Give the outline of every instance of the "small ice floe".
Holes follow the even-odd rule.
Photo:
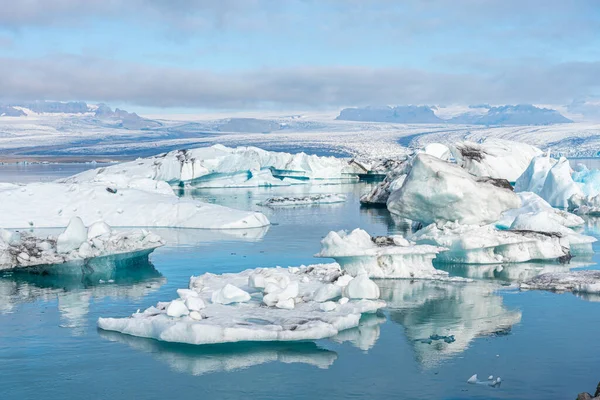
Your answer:
[[[600,294],[600,271],[592,270],[586,270],[582,271],[576,271],[547,273],[541,274],[519,285],[521,289],[544,290],[563,292],[568,291],[576,293],[593,294]]]
[[[489,376],[487,380],[483,381],[480,381],[477,374],[473,374],[467,381],[467,383],[472,384],[481,384],[490,386],[495,388],[500,386],[502,381],[500,377],[496,377],[495,379],[493,375]]]
[[[442,341],[449,344],[455,342],[456,340],[454,336],[455,335],[450,335],[446,336],[434,334],[432,335],[431,335],[427,338],[420,339],[416,339],[417,342],[426,344],[430,344],[434,342],[435,341]]]
[[[315,257],[334,258],[346,272],[352,276],[357,276],[364,274],[372,278],[417,278],[432,279],[447,276],[447,273],[433,268],[432,261],[438,253],[446,249],[438,246],[426,245],[416,245],[399,236],[383,237],[372,237],[365,231],[361,229],[356,229],[349,233],[344,231],[336,232],[332,231],[321,241],[321,250]]]
[[[310,195],[299,197],[271,197],[260,203],[261,206],[274,207],[299,206],[317,205],[341,203],[346,201],[346,196],[339,194],[318,194],[316,195]]]
[[[385,306],[385,302],[378,299],[379,290],[375,284],[366,277],[348,278],[337,264],[321,264],[308,266],[284,268],[260,268],[233,274],[216,275],[209,273],[190,279],[189,289],[178,289],[179,298],[168,302],[162,302],[128,318],[99,318],[98,325],[101,329],[170,342],[177,342],[193,344],[208,344],[244,341],[282,341],[313,340],[331,337],[347,329],[358,327],[362,313],[373,313]],[[203,302],[192,311],[189,304],[198,299]],[[332,291],[330,285],[339,286],[341,290]],[[342,297],[342,293],[348,293],[347,297]],[[323,292],[330,294],[316,296]]]
[[[105,223],[101,221],[86,227],[80,218],[74,216],[65,230],[57,237],[40,238],[25,232],[15,233],[0,229],[0,270],[26,270],[38,273],[48,266],[81,261],[102,257],[144,252],[148,254],[156,248],[164,245],[164,241],[158,236],[143,229],[123,232],[115,232]],[[68,272],[62,268],[61,272]]]

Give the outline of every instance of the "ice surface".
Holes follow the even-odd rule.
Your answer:
[[[1,230],[0,241],[0,270],[20,270],[24,269],[37,272],[45,270],[45,266],[52,266],[67,263],[73,266],[73,273],[81,273],[78,262],[85,262],[90,259],[131,253],[134,254],[143,252],[147,254],[156,248],[164,245],[164,241],[158,236],[145,230],[136,230],[120,232],[114,232],[110,230],[98,236],[88,239],[88,230],[79,218],[73,218],[66,230],[55,239],[54,237],[42,238],[36,237],[26,232],[21,232],[20,235],[11,234]],[[69,273],[69,267],[56,269],[62,273]]]
[[[452,154],[450,148],[444,144],[438,143],[429,143],[424,147],[423,152],[426,154],[431,155],[445,161],[449,159]]]
[[[466,224],[482,224],[497,221],[505,210],[521,207],[520,198],[511,190],[507,188],[508,182],[489,178],[478,178],[472,175],[462,168],[429,155],[419,154],[415,159],[411,170],[401,188],[393,192],[388,199],[387,205],[390,212],[411,220],[428,224],[439,221],[456,221]]]
[[[233,229],[262,227],[270,223],[262,213],[236,210],[187,198],[179,198],[172,192],[167,194],[135,189],[117,189],[116,193],[110,190],[107,186],[96,183],[67,184],[59,183],[33,183],[21,187],[0,191],[0,202],[3,211],[0,215],[0,226],[7,228],[52,227],[65,227],[73,216],[78,216],[88,225],[102,219],[112,227],[168,227],[218,229]]]
[[[570,241],[561,235],[525,230],[499,230],[491,226],[463,225],[450,222],[440,226],[432,224],[406,237],[418,244],[444,247],[449,250],[439,253],[435,261],[450,263],[483,264],[522,262],[534,260],[553,260],[571,257]]]
[[[600,194],[596,196],[590,196],[586,197],[579,195],[574,195],[569,198],[568,202],[569,206],[569,210],[571,210],[575,213],[581,215],[585,215],[596,216],[600,215]]]
[[[543,187],[550,170],[556,162],[556,160],[550,158],[549,153],[546,155],[540,155],[533,158],[527,168],[520,177],[519,176],[515,183],[515,190],[518,192],[527,192],[540,193]]]
[[[315,256],[335,259],[346,272],[352,276],[366,275],[373,278],[413,278],[434,279],[447,274],[437,270],[432,266],[432,261],[440,251],[445,250],[439,246],[423,245],[413,245],[400,236],[385,238],[373,238],[365,231],[358,228],[349,233],[344,231],[336,232],[332,231],[321,242],[321,251]]]
[[[271,207],[294,206],[316,205],[340,203],[346,201],[346,196],[339,194],[317,194],[315,195],[310,195],[299,197],[271,197],[260,203],[258,205]]]
[[[164,341],[194,344],[211,344],[244,341],[281,341],[314,340],[333,336],[346,329],[357,327],[362,313],[372,313],[386,305],[382,300],[353,299],[343,304],[334,302],[335,308],[328,311],[322,311],[322,303],[314,300],[316,291],[325,285],[335,283],[344,273],[337,264],[320,264],[309,266],[282,268],[261,268],[234,274],[213,275],[209,273],[190,279],[189,289],[195,291],[207,306],[200,310],[202,320],[196,320],[188,316],[170,317],[166,311],[171,303],[160,303],[128,318],[99,318],[98,325],[101,329],[116,331],[130,335],[151,338]],[[222,293],[229,285],[247,293],[251,298],[242,303],[222,304],[212,301],[215,293]],[[264,298],[272,294],[284,296],[295,294],[293,308],[269,306]]]
[[[303,153],[292,154],[288,153],[266,151],[256,147],[243,147],[231,148],[219,145],[188,150],[177,150],[169,153],[81,173],[64,181],[68,183],[98,181],[103,183],[110,182],[123,185],[134,179],[148,179],[168,182],[172,184],[187,184],[200,187],[236,187],[290,185],[290,179],[299,181],[311,180],[333,182],[358,180],[357,174],[364,172],[348,160],[331,157],[320,157]],[[288,178],[287,182],[276,178]]]
[[[567,208],[568,206],[568,199],[572,197],[570,196],[583,194],[582,190],[578,184],[573,181],[571,174],[571,168],[569,162],[566,158],[562,157],[549,171],[546,179],[539,195],[547,201],[552,207]]]
[[[511,209],[504,212],[500,220],[495,223],[498,228],[507,229],[512,225],[516,217],[522,214],[545,212],[550,219],[566,227],[572,228],[583,225],[584,221],[581,217],[563,210],[554,208],[538,195],[532,192],[519,192],[518,195],[521,200],[521,207],[516,209]]]
[[[521,284],[521,289],[533,289],[557,291],[570,291],[579,293],[600,294],[600,271],[588,270],[583,271],[575,271],[563,272],[547,273],[539,275]]]
[[[489,177],[497,179],[505,179],[511,182],[516,181],[528,167],[533,158],[542,154],[541,150],[535,147],[522,143],[491,138],[480,143],[468,142],[457,143],[451,147],[452,154],[456,160],[457,164],[464,168],[474,175],[482,177]]]

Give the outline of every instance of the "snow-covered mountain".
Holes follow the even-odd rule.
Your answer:
[[[494,107],[487,105],[470,106],[466,109],[455,107],[451,108],[439,106],[412,106],[380,107],[347,108],[342,110],[337,120],[406,123],[444,123],[478,125],[544,125],[573,122],[555,110],[537,107],[529,104],[520,104],[518,105],[507,105]]]

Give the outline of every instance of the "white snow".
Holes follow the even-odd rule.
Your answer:
[[[280,341],[313,340],[331,337],[344,330],[358,326],[361,314],[374,312],[386,305],[382,300],[354,299],[344,304],[334,303],[335,309],[314,300],[313,295],[321,286],[335,282],[343,273],[337,264],[322,264],[305,267],[271,268],[248,270],[235,274],[214,275],[209,273],[190,279],[189,289],[197,292],[199,298],[203,299],[207,307],[200,310],[202,319],[198,320],[182,314],[178,317],[172,317],[167,314],[167,310],[173,302],[184,302],[178,298],[169,303],[160,303],[128,318],[99,318],[98,325],[101,329],[116,331],[130,335],[157,339],[162,341],[195,344],[207,344],[243,341]],[[267,285],[278,282],[287,286],[298,285],[298,297],[294,298],[295,305],[292,310],[285,307],[265,306],[263,292],[249,285],[250,282],[268,282]],[[211,299],[220,299],[224,289],[230,287],[246,292],[250,297],[247,301],[240,303],[222,304]],[[262,275],[263,279],[256,279],[258,275]],[[321,307],[330,310],[324,312]],[[183,292],[186,297],[189,293]]]
[[[144,191],[136,189],[118,189],[116,193],[107,190],[107,186],[91,183],[72,184],[52,183],[33,183],[18,188],[0,191],[0,202],[3,211],[0,215],[0,226],[7,228],[50,227],[65,227],[73,216],[79,216],[87,226],[101,219],[113,227],[168,227],[218,229],[254,228],[269,225],[268,219],[262,213],[236,210],[226,207],[202,202],[188,198],[179,198],[172,192],[167,194],[151,191]]]
[[[20,236],[1,229],[0,232],[0,270],[24,269],[25,268],[46,271],[45,267],[68,263],[74,268],[57,269],[58,273],[81,273],[80,264],[87,260],[119,255],[149,253],[156,248],[164,245],[164,241],[158,236],[145,230],[137,230],[118,232],[113,232],[110,228],[103,234],[88,239],[88,231],[79,217],[74,217],[65,231],[59,235],[57,239],[51,236],[44,238],[36,237],[26,232],[21,232]]]
[[[443,248],[436,246],[411,244],[401,237],[383,238],[383,242],[379,245],[375,242],[378,238],[373,238],[364,230],[358,228],[349,233],[344,231],[331,231],[321,242],[321,250],[315,257],[332,258],[339,263],[343,270],[352,276],[358,277],[362,274],[372,278],[415,278],[432,279],[447,275],[446,273],[435,269],[431,262]]]
[[[469,141],[458,143],[450,147],[452,154],[456,160],[457,164],[464,168],[474,175],[482,177],[489,177],[497,179],[505,179],[511,182],[515,181],[521,176],[528,166],[533,158],[543,153],[541,150],[533,146],[523,143],[492,138],[489,138],[480,143],[469,142]]]
[[[345,202],[346,200],[346,196],[339,194],[318,194],[314,195],[310,195],[299,197],[271,197],[258,204],[262,206],[272,207],[295,206],[330,204]]]
[[[419,154],[415,159],[411,170],[401,188],[393,192],[388,199],[387,206],[391,212],[405,218],[425,224],[441,221],[457,221],[464,224],[481,224],[490,223],[498,220],[504,211],[522,206],[519,197],[513,192],[505,187],[499,186],[488,178],[477,178],[462,168],[429,155]]]

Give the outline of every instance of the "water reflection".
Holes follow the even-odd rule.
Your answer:
[[[166,363],[175,371],[197,376],[217,372],[229,372],[267,363],[278,362],[287,364],[298,363],[307,364],[322,369],[328,369],[338,357],[336,352],[320,348],[313,342],[277,342],[255,343],[237,343],[217,345],[199,346],[169,343],[126,335],[114,332],[98,330],[99,335],[105,339],[115,342],[124,343],[135,349],[152,354],[154,358]]]
[[[571,264],[547,263],[516,263],[494,264],[442,264],[436,265],[436,268],[449,272],[453,276],[457,276],[475,279],[484,279],[511,282],[523,282],[543,273],[567,272],[574,268],[582,267],[595,264],[593,262],[579,261],[572,260]]]
[[[585,230],[587,234],[600,238],[600,217],[594,217],[588,216],[584,218],[585,222]]]
[[[127,268],[113,268],[82,275],[39,275],[20,272],[3,274],[0,278],[0,314],[15,312],[19,304],[28,303],[39,301],[48,302],[57,301],[58,307],[61,317],[61,326],[74,329],[73,334],[81,334],[87,324],[86,319],[89,312],[90,303],[96,300],[105,298],[118,299],[140,299],[148,294],[157,290],[166,283],[166,279],[160,274],[146,256],[135,259],[130,259]]]
[[[398,280],[377,280],[381,290],[381,298],[388,303],[390,320],[403,326],[407,337],[411,341],[417,361],[425,368],[434,367],[444,360],[454,357],[466,350],[475,338],[487,335],[504,334],[511,331],[512,326],[521,321],[521,312],[517,310],[508,310],[503,303],[503,298],[495,293],[499,286],[481,282],[462,283]],[[434,335],[445,336],[454,336],[454,342],[448,343],[444,340],[420,341],[422,339],[428,339]]]
[[[382,314],[378,313],[374,314],[366,314],[361,317],[360,326],[340,332],[335,336],[330,339],[336,342],[341,343],[348,342],[354,346],[366,352],[374,346],[379,338],[380,334],[380,325],[384,323],[387,319]]]
[[[402,235],[404,236],[411,232],[411,223],[407,220],[389,212],[386,207],[359,206],[360,214],[368,216],[373,224],[384,224],[388,229],[388,234],[393,235]]]

